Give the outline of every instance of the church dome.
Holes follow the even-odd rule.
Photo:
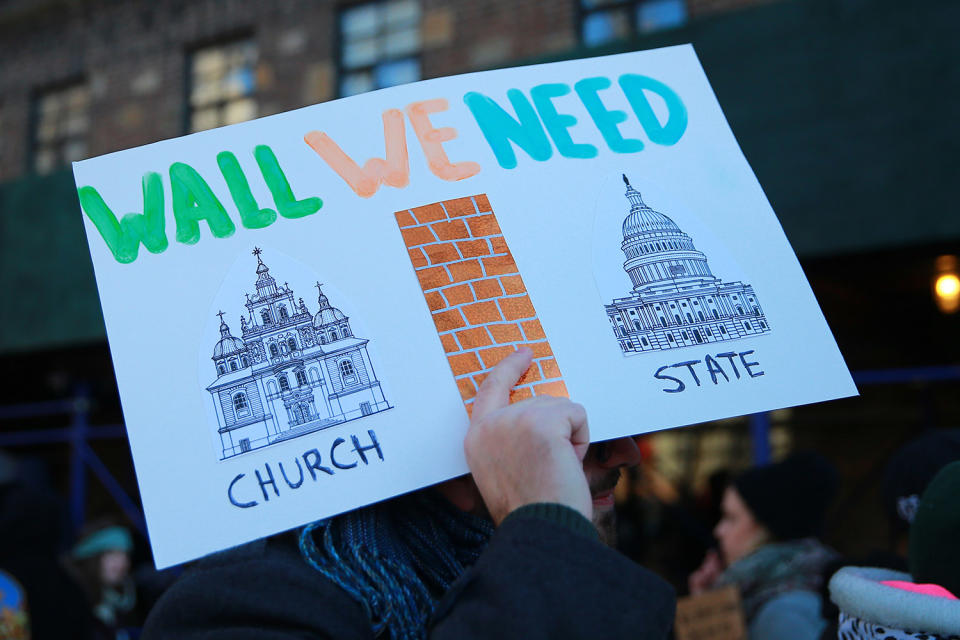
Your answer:
[[[317,285],[319,293],[318,301],[320,309],[314,317],[314,326],[319,327],[345,320],[346,316],[338,309],[331,306],[327,297],[320,288],[319,282]]]
[[[221,338],[215,346],[213,354],[214,359],[222,358],[246,350],[246,346],[242,340],[231,335],[229,328],[226,323],[222,320],[222,312],[220,328]]]
[[[660,232],[667,232],[682,233],[679,227],[667,216],[652,209],[644,203],[639,192],[632,187],[625,175],[623,178],[627,188],[625,195],[631,203],[631,209],[622,226],[623,239],[646,234]]]

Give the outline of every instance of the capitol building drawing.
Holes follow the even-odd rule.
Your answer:
[[[712,274],[705,255],[696,249],[692,239],[667,216],[650,208],[623,175],[630,210],[622,225],[622,250],[626,258],[623,267],[634,285],[630,294],[605,305],[606,313],[624,355],[730,340],[769,332],[770,328],[752,286],[739,282],[725,283]]]
[[[216,380],[206,388],[212,397],[217,417],[223,459],[297,437],[391,408],[382,391],[367,350],[368,340],[353,336],[348,317],[332,305],[317,282],[319,310],[312,315],[301,297],[297,302],[289,285],[278,286],[260,256],[261,249],[252,251],[258,259],[256,293],[246,293],[246,314],[240,317],[240,337],[234,337],[220,311],[220,339],[214,347],[212,357]]]

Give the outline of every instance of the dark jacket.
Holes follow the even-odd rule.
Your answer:
[[[511,515],[500,525],[477,563],[465,572],[438,604],[431,626],[430,637],[469,640],[473,638],[631,638],[639,640],[665,639],[673,624],[675,601],[673,591],[664,581],[595,540],[564,525],[539,517]],[[185,573],[158,603],[148,620],[143,640],[174,638],[179,640],[327,638],[341,640],[374,638],[371,627],[359,603],[301,559],[294,534],[283,534],[210,556]]]

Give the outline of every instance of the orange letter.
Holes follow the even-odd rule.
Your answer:
[[[481,169],[480,165],[475,162],[464,162],[452,164],[442,147],[442,143],[457,138],[457,131],[450,127],[435,129],[429,119],[429,113],[448,110],[448,102],[445,97],[413,103],[407,106],[406,111],[419,141],[427,158],[430,169],[434,175],[444,180],[453,181],[461,180],[477,174]]]
[[[383,112],[383,120],[386,160],[379,158],[370,158],[361,169],[325,132],[311,131],[304,136],[304,141],[330,165],[360,197],[369,198],[375,194],[381,182],[397,188],[407,187],[409,180],[409,161],[405,133],[405,126],[402,112],[396,109],[391,109]]]

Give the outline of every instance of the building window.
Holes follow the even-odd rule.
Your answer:
[[[269,313],[268,310],[264,309],[261,312],[261,317],[264,325],[267,325],[272,324],[271,318]]]
[[[35,126],[32,138],[32,169],[39,174],[48,173],[85,157],[87,153],[87,135],[89,127],[89,90],[85,81],[45,91],[37,96],[35,104]]]
[[[344,8],[339,14],[340,45],[339,52],[339,92],[342,97],[353,95],[377,89],[416,81],[421,78],[419,53],[421,46],[420,20],[421,14],[419,0],[377,0]]]
[[[331,329],[329,333],[329,338],[331,341],[335,341],[338,339],[336,330],[335,329]]]
[[[225,368],[223,364],[219,364],[217,368],[220,375],[223,375],[225,372]]]
[[[284,305],[280,305],[279,308],[279,314],[281,321],[289,319],[288,318],[288,313],[286,308]]]
[[[236,371],[237,369],[237,364],[236,360],[230,360],[230,367],[231,371]]]
[[[288,380],[285,374],[281,374],[277,377],[280,389],[282,392],[289,391],[290,387]]]
[[[241,356],[240,361],[241,359],[241,366],[245,368],[249,366],[249,362],[246,356]]]
[[[272,358],[277,358],[279,355],[279,351],[277,345],[274,343],[270,343],[269,348],[270,354]]]
[[[348,359],[344,359],[339,362],[339,368],[341,375],[344,379],[354,376],[355,371],[352,362]]]
[[[246,395],[244,392],[238,392],[233,399],[234,407],[237,415],[240,416],[246,415],[249,411],[249,407]]]
[[[296,370],[296,376],[297,382],[299,386],[305,386],[307,383],[307,378],[305,373],[301,370]]]
[[[245,121],[257,116],[257,106],[255,97],[257,48],[253,39],[243,39],[197,49],[189,57],[189,131],[194,132]]]
[[[297,343],[295,339],[296,338],[291,337],[289,339],[288,337],[287,345],[290,351],[292,352],[297,350]]]

